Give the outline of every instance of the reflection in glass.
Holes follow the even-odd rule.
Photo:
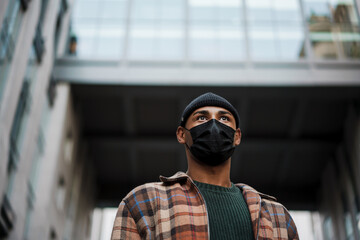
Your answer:
[[[334,59],[339,58],[356,59],[360,59],[360,44],[359,21],[355,7],[354,0],[337,1],[335,0],[304,0],[304,8],[310,34],[310,39],[315,57],[319,59]]]

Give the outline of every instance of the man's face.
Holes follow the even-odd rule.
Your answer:
[[[206,106],[201,108],[196,109],[188,118],[185,124],[185,128],[190,129],[194,127],[202,124],[212,119],[215,119],[223,124],[227,125],[235,130],[234,139],[234,145],[236,146],[240,144],[241,137],[241,133],[239,128],[236,129],[236,124],[234,116],[226,109],[220,107],[210,106]],[[187,143],[190,147],[192,144],[192,138],[190,132],[181,127],[178,127],[177,134],[178,141],[183,144]]]

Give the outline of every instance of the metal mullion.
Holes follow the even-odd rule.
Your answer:
[[[358,23],[357,22],[358,26],[357,26],[359,29],[360,23],[360,0],[353,0],[354,6],[354,10],[357,17]]]
[[[298,0],[300,8],[300,11],[302,19],[303,30],[304,34],[305,52],[305,58],[309,64],[310,68],[315,68],[314,57],[311,44],[310,38],[309,27],[307,22],[305,13],[304,11],[303,0]]]
[[[271,1],[271,10],[270,8],[271,14],[271,29],[274,35],[274,45],[277,56],[275,54],[275,59],[272,61],[277,61],[281,60],[281,55],[280,48],[281,50],[280,43],[279,30],[278,21],[276,17],[275,11],[276,11],[274,4],[274,1]]]
[[[101,5],[99,1],[98,6],[100,9],[97,13],[97,19],[96,26],[95,30],[96,29],[94,41],[95,41],[94,44],[95,51],[94,52],[95,58],[99,58],[99,50],[100,34],[99,34],[102,27],[103,21],[102,21],[103,19],[99,16],[102,14],[100,14],[102,10],[100,6],[104,6],[103,5],[102,3]]]
[[[131,21],[131,13],[133,6],[133,1],[136,1],[134,0],[128,0],[127,9],[125,19],[125,28],[124,37],[123,50],[122,59],[120,59],[120,62],[123,62],[124,64],[128,62],[128,57],[129,43],[130,39],[129,38],[130,36],[129,31],[130,33]]]
[[[331,32],[333,43],[338,55],[338,58],[335,59],[346,59],[344,52],[344,49],[341,42],[340,43],[340,38],[341,30],[340,23],[335,23],[335,22],[331,24]],[[333,31],[333,27],[334,29],[336,31]]]
[[[184,8],[185,12],[184,21],[184,36],[183,40],[184,48],[183,62],[184,66],[189,65],[189,40],[190,42],[189,35],[189,29],[190,21],[189,0],[184,0]]]
[[[220,37],[221,39],[220,33],[221,29],[220,25],[221,25],[223,20],[221,19],[220,18],[219,9],[220,11],[220,6],[215,5],[212,10],[215,17],[209,21],[214,21],[212,25],[213,26],[212,31],[214,33],[214,37],[212,40],[217,51],[215,52],[214,53],[215,59],[216,59],[221,62],[222,60],[220,56],[220,41],[221,43]]]
[[[251,68],[252,66],[252,64],[250,52],[249,30],[248,25],[248,21],[246,5],[246,0],[240,0],[242,3],[242,15],[244,38],[244,46],[246,54],[245,58],[245,64],[247,68]]]
[[[155,7],[155,13],[158,13],[158,16],[156,18],[152,19],[153,23],[152,26],[154,35],[151,55],[150,59],[154,60],[158,60],[162,58],[160,57],[159,56],[159,47],[161,39],[161,37],[160,36],[163,31],[163,19],[161,13],[162,13],[161,8],[163,8],[163,0],[158,0],[157,2],[158,4],[156,9]]]

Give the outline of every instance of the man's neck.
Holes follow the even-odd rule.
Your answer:
[[[188,162],[188,169],[187,174],[194,180],[204,183],[216,185],[226,187],[231,187],[230,174],[230,168],[231,160],[229,160],[220,165],[216,166],[211,166],[204,164],[202,164],[193,159],[189,159]]]

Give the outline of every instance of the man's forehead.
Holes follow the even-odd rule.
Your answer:
[[[230,111],[224,108],[215,106],[205,106],[200,108],[199,108],[193,111],[190,116],[195,115],[193,114],[199,113],[205,111],[210,112],[208,113],[226,112],[232,115],[233,115]]]

